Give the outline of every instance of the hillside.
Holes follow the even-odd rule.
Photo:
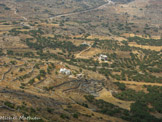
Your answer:
[[[51,122],[55,121],[64,122],[82,122],[106,122],[110,121],[115,122],[162,122],[162,109],[161,105],[162,101],[162,41],[161,37],[162,29],[162,4],[161,0],[81,0],[4,0],[0,0],[0,97],[0,121],[9,120],[17,122],[22,121],[28,121]]]

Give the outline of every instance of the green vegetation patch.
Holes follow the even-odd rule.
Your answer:
[[[138,37],[132,37],[128,38],[129,42],[136,42],[137,44],[144,45],[157,46],[162,46],[162,39],[156,39],[158,40],[154,39],[146,39]]]

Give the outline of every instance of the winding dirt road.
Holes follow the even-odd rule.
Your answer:
[[[51,20],[55,18],[57,18],[63,16],[67,16],[79,14],[92,11],[93,10],[101,9],[107,6],[108,5],[113,4],[115,3],[110,0],[106,0],[107,2],[99,6],[85,10],[84,10],[77,12],[70,12],[68,13],[55,15],[49,18]]]
[[[88,47],[88,48],[80,52],[81,53],[76,54],[75,58],[84,58],[80,55],[83,53],[89,50],[90,48],[91,50],[91,46]]]

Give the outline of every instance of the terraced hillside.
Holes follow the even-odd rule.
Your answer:
[[[110,121],[115,122],[162,122],[162,109],[161,105],[162,101],[162,63],[161,14],[160,0],[139,0],[129,1],[125,0],[121,1],[83,0],[37,0],[33,1],[29,0],[0,0],[0,85],[0,121],[11,119],[17,121],[30,121],[49,122],[53,121],[68,122],[79,122],[83,121],[88,122],[106,122]]]

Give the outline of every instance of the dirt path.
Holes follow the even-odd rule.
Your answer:
[[[133,84],[138,85],[145,85],[158,86],[162,86],[162,83],[153,83],[143,82],[129,81],[116,81],[118,82],[128,84],[130,84],[135,85]]]
[[[4,80],[6,75],[6,74],[10,72],[12,68],[12,66],[3,74],[1,79],[0,82]]]
[[[25,21],[29,20],[27,18],[17,13],[17,9],[13,6],[17,6],[17,4],[18,3],[14,2],[13,3],[10,7],[13,11],[14,15],[19,16],[19,17],[24,19]]]
[[[75,58],[82,58],[81,54],[89,50],[90,48],[91,50],[91,46],[86,49],[77,54],[76,54]]]
[[[20,16],[21,19],[22,17],[25,21],[29,20],[27,18],[19,14],[18,14],[16,9],[14,9],[14,14],[18,16]]]

